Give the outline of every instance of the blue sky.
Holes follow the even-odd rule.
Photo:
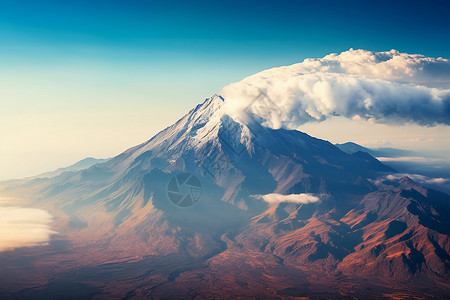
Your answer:
[[[106,157],[114,155],[130,146],[142,142],[177,119],[194,105],[230,83],[267,68],[295,63],[309,57],[320,57],[332,52],[340,52],[353,48],[381,51],[396,49],[402,52],[418,53],[434,57],[450,58],[450,5],[448,1],[167,1],[16,1],[2,0],[0,4],[0,126],[0,170],[0,179],[29,175],[71,163],[86,156]]]
[[[171,65],[187,59],[217,63],[224,66],[231,61],[237,65],[243,61],[260,68],[294,62],[305,57],[322,56],[330,52],[339,52],[352,48],[361,48],[375,50],[389,50],[393,48],[403,52],[420,53],[429,56],[446,56],[450,51],[450,21],[448,17],[450,4],[445,1],[266,1],[106,1],[5,1],[0,3],[1,57],[14,57],[42,63],[56,59],[100,59],[107,62],[135,62],[145,58]]]

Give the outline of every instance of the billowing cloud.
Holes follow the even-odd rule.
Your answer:
[[[266,126],[274,128],[284,127],[293,128],[310,121],[322,121],[332,116],[342,116],[352,119],[362,119],[380,123],[400,124],[409,122],[427,126],[439,124],[450,125],[450,60],[441,58],[432,58],[421,55],[410,55],[393,50],[386,52],[375,52],[351,49],[340,54],[331,54],[319,59],[307,59],[298,64],[266,70],[225,87],[222,92],[227,104],[225,108],[228,114],[245,121],[250,116],[258,119]]]
[[[13,206],[0,206],[0,251],[10,250],[21,247],[29,247],[43,245],[47,244],[50,240],[51,235],[56,233],[50,229],[50,224],[53,219],[49,213],[40,209],[15,207]]]
[[[319,201],[320,199],[321,198],[316,195],[311,194],[307,193],[297,194],[282,195],[284,194],[270,193],[272,194],[260,195],[255,196],[256,198],[261,199],[270,204],[274,204],[282,202],[285,202],[301,204],[314,203]]]

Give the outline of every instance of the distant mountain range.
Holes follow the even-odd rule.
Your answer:
[[[375,157],[402,157],[418,155],[415,151],[392,148],[367,148],[352,142],[346,142],[348,143],[335,144],[338,148],[347,153],[352,154],[359,151],[365,152]]]
[[[61,168],[59,168],[56,170],[44,173],[37,176],[35,177],[54,177],[60,175],[65,172],[74,172],[89,168],[90,167],[96,164],[105,162],[109,160],[109,158],[107,159],[98,159],[90,157],[81,160],[69,166]]]
[[[143,144],[136,146],[109,160],[95,164],[86,169],[59,171],[53,175],[0,184],[0,194],[19,199],[28,206],[47,210],[55,217],[54,230],[58,232],[49,245],[0,253],[3,268],[0,272],[0,298],[53,298],[68,294],[75,298],[116,298],[131,299],[154,298],[220,298],[284,298],[297,297],[347,299],[438,297],[450,297],[450,196],[421,186],[407,177],[396,179],[387,176],[395,171],[372,156],[401,155],[396,149],[368,149],[352,143],[336,145],[295,130],[265,128],[256,122],[243,123],[228,116],[223,110],[224,98],[215,95],[197,106],[173,125],[165,129]]]

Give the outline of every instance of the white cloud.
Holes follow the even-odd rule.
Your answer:
[[[272,69],[261,72],[225,87],[222,92],[227,104],[226,109],[229,114],[245,121],[246,115],[242,114],[244,110],[262,121],[264,125],[274,128],[284,127],[293,128],[310,121],[322,121],[333,116],[343,116],[350,119],[360,119],[378,123],[401,124],[409,122],[423,125],[450,124],[450,61],[442,58],[431,58],[420,55],[410,55],[393,50],[388,52],[375,52],[353,49],[339,54],[331,54],[319,59],[306,59],[302,63]]]
[[[392,162],[390,161],[397,162],[395,161],[402,162],[416,162],[427,163],[436,162],[441,163],[439,162],[444,162],[443,160],[435,158],[422,157],[408,156],[404,156],[402,157],[376,157],[378,160],[386,162]]]
[[[407,141],[412,142],[433,142],[436,140],[433,138],[422,138],[419,137],[415,138],[411,138]]]
[[[381,140],[377,139],[361,139],[353,141],[361,145],[363,145],[367,147],[383,147],[390,146],[393,144],[389,141],[384,139]]]
[[[301,204],[314,203],[319,201],[320,199],[317,195],[309,194],[310,193],[294,194],[284,195],[282,194],[272,193],[270,194],[253,196],[260,199],[261,199],[270,204],[274,204],[282,202],[285,202]]]
[[[51,235],[56,233],[50,229],[50,224],[53,219],[49,213],[40,209],[16,207],[12,206],[0,206],[0,251],[10,250],[21,247],[29,247],[43,245],[47,244],[50,240]]]
[[[450,179],[446,178],[434,178],[418,174],[401,173],[397,173],[395,174],[388,175],[387,174],[386,179],[391,180],[396,180],[406,176],[410,178],[418,183],[425,184],[444,184],[450,182]]]
[[[410,141],[408,142],[417,142],[421,141],[421,138],[412,138],[408,140]]]

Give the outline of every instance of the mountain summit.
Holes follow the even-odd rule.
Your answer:
[[[347,153],[328,142],[295,130],[264,128],[250,109],[241,120],[227,114],[224,97],[215,95],[197,106],[174,124],[147,141],[107,161],[77,172],[66,172],[51,178],[37,178],[1,185],[1,192],[10,196],[28,200],[27,205],[47,209],[55,218],[55,229],[59,233],[48,246],[25,250],[18,256],[14,253],[0,254],[4,259],[9,258],[6,270],[15,269],[14,276],[0,273],[10,289],[0,288],[0,295],[7,297],[29,296],[44,297],[55,292],[61,285],[81,298],[90,296],[127,298],[160,297],[192,298],[201,295],[208,298],[251,297],[269,298],[304,297],[379,297],[386,294],[397,296],[428,295],[430,290],[434,296],[450,295],[449,273],[450,269],[449,209],[450,197],[445,194],[423,187],[406,177],[399,180],[385,179],[393,170],[365,152]],[[34,288],[31,283],[38,279],[26,275],[19,265],[26,259],[32,260],[45,287],[41,289]]]

